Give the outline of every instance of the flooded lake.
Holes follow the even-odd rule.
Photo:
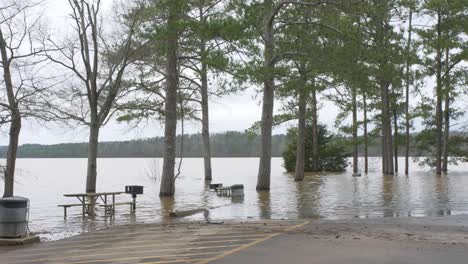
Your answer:
[[[258,158],[213,158],[213,183],[223,183],[224,185],[245,184],[245,198],[238,200],[218,196],[207,188],[203,179],[203,159],[184,159],[180,176],[176,181],[176,194],[174,198],[159,199],[159,176],[162,166],[162,159],[98,159],[98,192],[123,191],[125,185],[144,185],[144,194],[137,197],[137,211],[135,215],[130,214],[128,206],[118,206],[115,219],[105,218],[101,209],[94,220],[82,219],[80,207],[69,208],[67,220],[63,219],[63,210],[57,204],[77,203],[76,198],[65,198],[62,194],[83,192],[85,187],[86,159],[19,159],[16,187],[16,195],[30,198],[30,230],[41,234],[43,239],[56,239],[116,224],[145,223],[168,221],[167,215],[174,210],[187,210],[201,208],[212,208],[207,215],[202,213],[184,218],[184,220],[263,219],[290,219],[316,217],[331,218],[434,216],[468,214],[468,164],[461,164],[446,175],[439,176],[412,163],[412,171],[410,175],[382,176],[380,172],[381,159],[375,158],[370,159],[371,172],[361,177],[351,177],[350,167],[346,173],[323,173],[307,174],[303,182],[295,183],[291,174],[287,174],[282,166],[282,159],[274,158],[272,163],[271,193],[259,193],[255,191],[258,163]],[[117,201],[130,201],[131,197],[125,194],[118,197]]]

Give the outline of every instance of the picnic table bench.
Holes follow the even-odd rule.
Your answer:
[[[124,193],[122,192],[100,192],[98,193],[82,193],[68,194],[64,194],[65,197],[74,197],[78,199],[81,203],[73,204],[62,204],[57,206],[64,208],[64,217],[67,218],[67,209],[71,207],[77,207],[82,206],[82,213],[83,217],[86,215],[94,215],[94,206],[99,205],[97,202],[99,198],[103,203],[101,206],[105,208],[105,214],[107,217],[107,213],[111,213],[111,217],[115,211],[115,206],[127,204],[131,205],[131,208],[135,208],[134,207],[135,202],[121,203],[115,203],[115,197]],[[131,209],[131,213],[135,211]]]
[[[57,206],[62,207],[63,207],[64,211],[64,218],[68,217],[67,216],[67,209],[70,207],[77,207],[82,206],[84,205],[81,203],[77,204],[62,204]],[[84,206],[87,206],[88,207],[92,205],[91,203],[85,203]],[[89,208],[86,209],[89,210]]]
[[[129,205],[130,207],[130,211],[131,213],[135,213],[135,202],[131,201],[133,202],[125,202],[109,204],[103,204],[98,206],[103,207],[104,207],[105,213],[106,216],[109,213],[111,216],[115,214],[115,206],[125,205]]]
[[[215,188],[216,192],[220,195],[223,196],[240,197],[244,196],[244,185],[240,184],[237,184],[235,185],[223,187],[219,187]]]

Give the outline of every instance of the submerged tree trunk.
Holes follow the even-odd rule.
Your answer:
[[[306,118],[306,94],[303,90],[299,94],[299,109],[298,122],[297,145],[296,158],[295,177],[295,181],[302,181],[304,177],[305,155],[305,140]]]
[[[88,146],[87,174],[86,187],[86,193],[96,193],[97,165],[98,142],[100,126],[97,122],[94,117],[91,123],[90,128],[90,132]]]
[[[10,197],[14,195],[14,180],[16,165],[16,160],[19,141],[19,136],[21,129],[21,117],[19,111],[15,110],[12,114],[12,118],[10,126],[9,137],[9,143],[7,155],[7,159],[5,172],[4,179],[4,193],[3,197]]]
[[[209,124],[209,103],[208,88],[207,71],[207,67],[206,63],[202,60],[201,77],[201,92],[202,124],[202,136],[203,140],[204,162],[204,173],[205,181],[212,181],[211,153],[210,139]],[[205,53],[205,44],[202,40],[201,52],[203,57]]]
[[[358,130],[357,109],[357,90],[353,86],[352,91],[352,127],[353,147],[353,174],[356,175],[359,173],[358,162]]]
[[[261,150],[257,184],[256,189],[259,190],[270,190],[270,185],[271,161],[272,145],[271,147],[272,135],[273,112],[274,104],[274,60],[273,62],[274,54],[273,25],[272,17],[273,11],[273,2],[270,0],[266,0],[264,6],[265,6],[264,29],[264,35],[263,37],[265,46],[264,55],[264,77],[263,100],[261,127]]]
[[[177,22],[178,18],[178,5],[180,5],[180,1],[171,1],[169,4],[169,9],[167,25],[168,29],[167,40],[166,69],[166,90],[165,113],[165,125],[164,154],[162,174],[160,189],[160,196],[173,196],[175,191],[175,161],[176,139],[177,117],[177,96],[178,84],[177,61],[178,37]]]
[[[436,50],[436,112],[435,116],[436,128],[436,151],[435,156],[436,164],[436,174],[440,175],[442,170],[441,164],[442,158],[442,149],[443,133],[442,128],[443,124],[442,117],[442,60],[442,50],[440,47],[440,43],[438,43]],[[438,40],[442,39],[441,32],[441,17],[442,15],[440,9],[438,13],[437,36]]]
[[[319,156],[319,143],[318,124],[317,97],[316,92],[315,79],[313,79],[312,96],[312,109],[311,113],[312,117],[312,148],[313,146],[312,155],[312,169],[313,171],[317,171],[320,169],[318,164],[320,163],[318,162]]]
[[[408,175],[409,171],[409,162],[410,140],[410,121],[409,106],[409,102],[410,76],[410,60],[409,56],[411,48],[412,34],[412,21],[413,11],[412,6],[410,6],[409,15],[409,24],[407,45],[406,56],[406,85],[405,95],[406,99],[405,104],[405,174]]]
[[[363,98],[363,110],[364,118],[363,116],[364,138],[364,170],[367,175],[368,171],[368,126],[367,107],[367,95],[364,91]]]
[[[390,109],[389,86],[390,84],[386,82],[381,82],[381,86],[382,110],[382,117],[383,151],[383,157],[384,167],[383,174],[394,174],[393,153],[392,131]]]
[[[450,81],[448,73],[446,73],[446,77],[444,79],[445,84],[444,103],[444,136],[442,153],[443,157],[442,164],[442,171],[447,173],[448,169],[448,153],[450,134],[450,115],[451,117],[450,108]],[[447,71],[450,66],[449,55],[450,55],[448,47],[445,53],[445,67]]]
[[[394,148],[394,171],[397,173],[399,169],[398,164],[398,124],[398,118],[397,111],[395,110],[393,110],[394,134],[394,140],[393,144]]]
[[[21,116],[15,96],[10,68],[11,62],[7,56],[7,48],[3,33],[0,28],[0,43],[1,65],[3,69],[4,85],[8,103],[11,121],[10,119],[9,144],[7,154],[7,158],[4,179],[4,192],[3,197],[10,197],[14,195],[14,181],[16,165],[16,160],[19,141],[19,136],[21,129]]]

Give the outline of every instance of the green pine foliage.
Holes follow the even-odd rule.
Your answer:
[[[322,125],[319,125],[318,133],[319,137],[319,167],[318,171],[340,172],[345,170],[348,165],[347,158],[349,155],[344,144],[342,144],[338,137],[327,130],[326,126]],[[286,138],[286,148],[283,153],[284,167],[289,172],[293,172],[295,168],[297,141],[297,128],[289,128]],[[307,173],[313,171],[312,166],[313,147],[312,138],[312,126],[307,123],[306,130],[305,153],[305,165],[304,169]]]

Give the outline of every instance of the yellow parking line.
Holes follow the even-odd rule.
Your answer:
[[[77,243],[73,245],[70,245],[62,247],[51,247],[35,248],[31,248],[27,249],[27,252],[42,251],[46,250],[69,249],[85,247],[92,247],[105,245],[112,244],[108,242],[116,242],[113,240],[104,240],[103,243],[95,243],[91,244],[83,243]],[[213,240],[210,239],[215,239],[213,241],[222,240],[226,238],[236,238],[241,239],[245,238],[247,240],[252,238],[256,238],[261,237],[266,235],[264,234],[260,234],[256,235],[250,235],[228,236],[215,236],[211,237],[207,236],[208,237],[199,236],[193,237],[193,239],[202,240],[197,242],[209,242]],[[180,241],[187,240],[187,237],[183,238],[176,238],[169,240],[165,241],[157,240],[160,238],[156,236],[151,239],[138,240],[134,241],[123,241],[126,245],[133,244],[149,242],[154,242],[156,241],[163,245],[172,245],[168,243],[176,241]],[[118,239],[121,240],[123,239]]]
[[[198,262],[195,264],[207,264],[210,262],[221,259],[238,252],[258,244],[262,242],[266,241],[279,235],[283,233],[275,233],[263,238],[258,239],[248,244],[243,245],[239,247],[223,253],[223,254],[204,260]],[[285,232],[291,231],[295,229],[299,228],[309,223],[309,221],[307,221],[300,224],[294,226],[288,227],[290,228],[285,229]]]
[[[286,226],[261,226],[257,227],[231,228],[227,226],[223,228],[197,228],[169,230],[165,230],[152,231],[148,230],[139,232],[119,232],[117,231],[112,233],[100,234],[99,233],[90,235],[86,234],[82,235],[79,235],[75,237],[71,237],[67,240],[62,242],[71,242],[75,239],[79,239],[83,241],[86,240],[104,238],[109,237],[111,238],[117,236],[132,236],[144,234],[151,234],[153,233],[163,235],[169,235],[175,232],[181,232],[185,233],[189,232],[198,233],[198,232],[205,233],[214,233],[218,231],[228,231],[232,233],[246,231],[265,231],[273,229],[288,227]],[[263,229],[259,228],[261,227],[266,227]],[[50,243],[56,243],[55,241]],[[158,231],[163,231],[159,233]]]
[[[232,236],[241,235],[247,233],[252,234],[251,230],[247,230],[243,232],[239,231],[230,233],[202,232],[198,233],[197,232],[189,233],[185,232],[175,233],[170,233],[162,235],[161,234],[153,233],[148,235],[142,236],[138,236],[138,238],[151,238],[155,237],[160,238],[169,238],[173,237],[178,234],[182,234],[186,235],[188,234],[204,236],[204,235],[209,236]],[[91,242],[112,241],[125,239],[129,239],[134,238],[124,235],[126,234],[116,234],[113,238],[85,239],[79,238],[75,240],[69,240],[53,242],[47,244],[49,245],[61,244],[60,245],[66,244],[87,243]],[[255,232],[260,235],[263,235],[268,232],[259,232]]]
[[[156,264],[171,263],[175,263],[188,262],[193,263],[195,261],[202,261],[207,259],[184,259],[182,260],[171,260],[165,261],[149,262],[141,262],[138,264]]]
[[[241,246],[232,250],[223,253],[223,254],[195,263],[198,264],[206,264],[213,261],[221,259],[227,256],[235,253],[253,246],[260,243],[268,240],[276,236],[280,235],[280,233],[275,233],[260,239],[258,239],[252,242]]]
[[[234,245],[225,245],[205,247],[182,248],[172,248],[168,249],[150,250],[136,251],[118,252],[100,253],[81,255],[73,256],[69,256],[67,251],[62,256],[58,256],[61,254],[57,254],[56,257],[37,258],[33,261],[42,261],[63,260],[63,259],[72,260],[78,258],[89,258],[96,257],[109,256],[114,257],[115,255],[126,254],[132,255],[133,254],[152,253],[161,252],[184,251],[200,250],[207,249],[211,249],[226,248],[239,246],[239,243]],[[15,261],[9,261],[9,263],[23,262],[25,260],[17,260]]]
[[[147,234],[153,232],[164,231],[168,232],[179,231],[195,231],[202,229],[206,229],[209,231],[220,231],[225,230],[230,228],[235,229],[239,229],[243,228],[250,229],[258,229],[258,227],[268,227],[269,229],[276,228],[281,228],[290,226],[286,224],[282,225],[279,224],[271,225],[270,224],[264,225],[266,223],[253,223],[253,225],[259,225],[257,226],[249,226],[249,224],[237,225],[223,224],[222,227],[212,226],[214,225],[189,226],[184,226],[176,228],[172,227],[157,229],[147,229],[139,230],[130,230],[133,232],[127,232],[126,230],[122,230],[111,228],[113,230],[103,231],[99,230],[94,233],[85,233],[78,235],[82,238],[107,237],[107,236],[111,237],[117,235],[128,235]],[[238,230],[241,231],[246,231],[244,230]]]
[[[164,231],[172,229],[180,229],[184,228],[188,230],[192,229],[197,230],[201,228],[220,228],[217,226],[230,227],[248,227],[254,225],[279,226],[290,226],[291,222],[284,220],[283,222],[273,221],[274,222],[254,221],[251,222],[247,221],[241,224],[237,223],[229,223],[229,222],[218,225],[216,224],[200,224],[196,223],[180,224],[173,224],[165,226],[160,226],[156,227],[142,224],[134,226],[120,226],[112,227],[95,231],[99,234],[91,234],[94,235],[110,233],[116,233],[123,232],[131,233],[134,231],[140,232],[140,229],[146,229],[147,232],[160,231]],[[90,234],[89,232],[87,233],[83,233],[82,235]]]
[[[206,255],[211,255],[221,253],[218,251],[214,251],[212,252],[191,253],[187,254],[175,254],[165,255],[145,256],[134,257],[118,258],[111,259],[93,260],[89,260],[70,262],[69,261],[65,262],[61,262],[61,263],[66,264],[78,264],[89,263],[110,262],[114,262],[130,260],[139,260],[143,259],[160,258],[181,257],[201,256]]]
[[[131,249],[148,247],[169,246],[174,246],[195,245],[199,245],[215,243],[221,243],[240,242],[242,241],[247,242],[255,239],[230,239],[224,240],[206,241],[196,242],[176,243],[160,245],[161,244],[149,244],[134,246],[126,246],[116,247],[102,248],[98,249],[103,251],[108,250]],[[58,255],[62,253],[46,252],[31,254],[19,254],[15,256],[4,256],[1,258],[9,260],[17,258],[36,257],[44,255]],[[94,247],[93,249],[79,249],[70,251],[62,252],[67,254],[80,252],[78,253],[97,251]]]

